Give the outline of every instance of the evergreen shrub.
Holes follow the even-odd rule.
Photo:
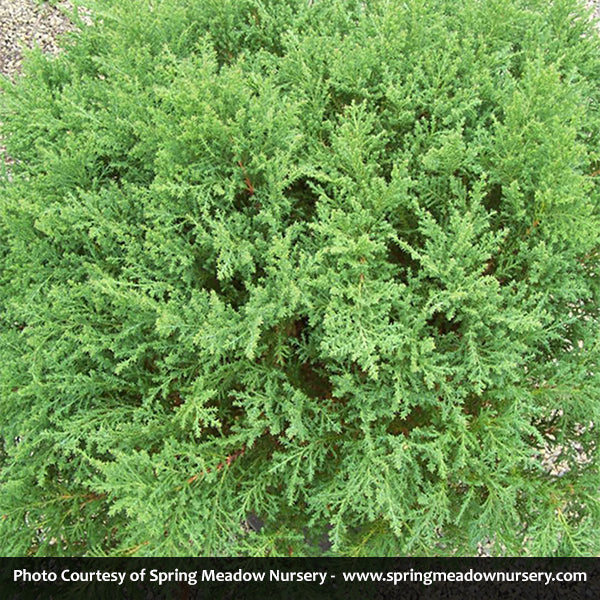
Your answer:
[[[600,514],[597,440],[600,419],[599,316],[600,42],[584,8],[574,0],[155,0],[100,0],[93,5],[94,23],[73,33],[60,57],[30,54],[22,78],[3,84],[2,132],[13,164],[4,169],[0,191],[0,371],[1,375],[0,548],[11,555],[317,555],[329,538],[333,555],[471,555],[488,539],[495,554],[582,555],[600,552]]]

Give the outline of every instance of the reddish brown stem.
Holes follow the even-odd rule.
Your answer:
[[[219,471],[225,466],[229,466],[236,460],[240,457],[245,454],[246,450],[245,445],[241,449],[227,456],[225,460],[221,462],[216,466],[216,470]],[[211,472],[211,468],[207,468],[206,470],[192,476],[187,480],[187,483],[190,484],[197,480],[197,479],[203,475]]]
[[[239,159],[238,164],[242,170],[244,175],[244,179],[246,186],[246,188],[249,194],[252,195],[255,193],[255,189],[250,180],[248,174],[242,161],[240,160]]]

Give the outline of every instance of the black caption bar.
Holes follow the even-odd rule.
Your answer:
[[[566,598],[572,600],[600,598],[600,559],[500,559],[492,558],[470,559],[382,559],[302,558],[276,559],[224,558],[170,559],[47,558],[5,558],[0,563],[0,596],[5,600],[89,598],[96,600],[121,598],[135,600],[167,599],[180,600],[227,598],[242,600],[255,598],[348,599],[352,598],[401,599],[449,599],[528,598],[543,599]]]

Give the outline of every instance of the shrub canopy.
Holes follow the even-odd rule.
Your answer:
[[[0,377],[3,450],[0,455],[0,545],[6,554],[235,555],[319,554],[326,534],[336,555],[475,554],[479,542],[491,539],[494,553],[550,555],[598,554],[600,519],[597,430],[600,419],[599,318],[599,158],[600,42],[582,7],[573,0],[314,0],[101,0],[94,5],[94,24],[82,24],[58,58],[30,54],[23,78],[4,83],[2,129],[12,163],[0,184]]]

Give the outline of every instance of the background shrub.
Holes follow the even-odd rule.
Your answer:
[[[82,27],[59,58],[30,55],[23,78],[4,86],[2,128],[13,164],[0,185],[0,353],[2,433],[0,545],[7,554],[274,555],[318,554],[326,534],[336,555],[475,554],[479,541],[494,539],[496,553],[550,555],[598,553],[600,520],[597,436],[600,388],[598,318],[600,46],[581,6],[572,0],[406,0],[214,0],[104,1],[95,4],[95,25]],[[541,457],[550,449],[557,453],[554,476]]]

